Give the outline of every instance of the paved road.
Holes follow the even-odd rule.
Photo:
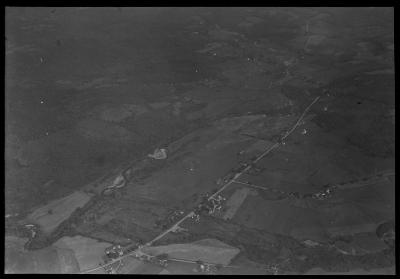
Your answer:
[[[280,145],[282,141],[292,133],[301,122],[304,117],[313,104],[319,100],[320,96],[317,96],[313,101],[304,111],[301,115],[298,120],[292,128],[285,133],[281,140],[265,150],[265,151],[254,159],[251,164],[250,164],[240,172],[235,174],[233,178],[231,179],[225,184],[216,192],[208,198],[208,202],[209,201],[214,198],[228,187],[238,179],[239,177],[252,168],[253,164],[257,163],[259,161]],[[168,229],[152,240],[142,246],[150,246],[156,241],[162,238],[169,233],[176,230],[180,224],[186,220],[186,219],[190,218],[195,214],[194,211],[191,211],[170,228]],[[89,273],[100,269],[106,267],[127,257],[134,255],[138,255],[138,252],[141,253],[140,249],[136,249],[136,250],[129,253],[108,263],[103,265],[96,268],[81,272],[82,273]]]
[[[265,190],[272,191],[276,190],[271,188],[265,187],[264,187],[257,185],[253,184],[240,181],[236,181],[235,179],[234,183],[241,184],[246,186],[255,188]]]

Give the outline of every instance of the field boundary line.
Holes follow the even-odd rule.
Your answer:
[[[312,105],[316,103],[320,98],[320,96],[317,96],[310,105],[308,105],[295,124],[286,134],[282,137],[280,142],[277,142],[261,154],[250,164],[244,169],[238,173],[235,174],[233,178],[224,185],[216,192],[208,198],[208,202],[223,191],[237,179],[246,172],[252,168],[253,164],[258,162],[268,154],[274,149],[278,147],[282,141],[284,139],[292,133],[300,124],[300,123]],[[142,246],[150,246],[156,241],[160,239],[170,232],[172,231],[184,221],[194,215],[194,210],[189,213],[171,227],[152,240]],[[112,261],[111,262],[92,269],[81,272],[81,274],[87,273],[101,269],[132,255],[136,254],[141,249],[137,249]]]

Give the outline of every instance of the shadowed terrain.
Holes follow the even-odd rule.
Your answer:
[[[211,214],[201,215],[199,221],[189,218],[179,225],[184,230],[168,233],[149,248],[153,254],[163,253],[172,247],[184,247],[183,258],[192,260],[199,252],[194,247],[206,239],[241,252],[224,264],[234,266],[211,271],[218,274],[266,274],[363,273],[367,268],[382,273],[392,273],[394,264],[394,246],[375,233],[379,225],[394,219],[395,152],[394,29],[392,8],[49,8],[19,8],[6,8],[6,173],[5,196],[6,233],[10,238],[8,272],[28,272],[32,267],[32,253],[42,253],[44,262],[49,253],[75,254],[68,270],[55,261],[50,270],[34,272],[66,273],[82,271],[96,266],[106,245],[118,244],[125,246],[150,241],[179,220],[174,214],[180,210],[187,214],[200,203],[203,196],[215,192],[252,160],[277,143],[278,147],[254,164],[221,193],[225,200],[221,209]],[[164,268],[132,258],[126,262],[122,273],[197,273],[190,262],[174,262]],[[168,159],[158,160],[147,157],[157,148],[165,148]],[[122,174],[125,184],[108,195],[103,193]],[[33,237],[23,226],[31,223],[40,228]],[[86,255],[82,248],[91,247]],[[22,263],[13,265],[20,258]]]

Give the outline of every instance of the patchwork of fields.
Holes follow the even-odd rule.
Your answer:
[[[104,260],[104,250],[112,245],[135,247],[150,241],[170,228],[220,189],[221,207],[199,211],[182,221],[178,227],[142,250],[154,256],[168,253],[169,263],[166,267],[139,258],[127,257],[114,265],[117,273],[164,274],[335,274],[394,274],[394,246],[376,233],[378,226],[395,218],[395,139],[393,9],[389,8],[89,8],[20,8],[6,8],[6,172],[5,195],[6,223],[6,273],[80,273],[99,266]],[[157,148],[166,149],[167,158],[158,160],[148,157]],[[124,179],[124,185],[105,194],[119,175]],[[212,270],[202,272],[198,261],[212,264]],[[98,268],[93,273],[106,273],[106,269]]]

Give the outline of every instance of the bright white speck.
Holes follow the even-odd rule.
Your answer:
[[[42,104],[44,104],[44,101],[42,100],[39,102]]]
[[[307,132],[307,130],[305,129],[304,130],[303,128],[302,133],[304,136]]]
[[[49,134],[48,132],[45,133],[47,137]]]
[[[329,109],[326,107],[324,107],[324,111],[327,111]]]

